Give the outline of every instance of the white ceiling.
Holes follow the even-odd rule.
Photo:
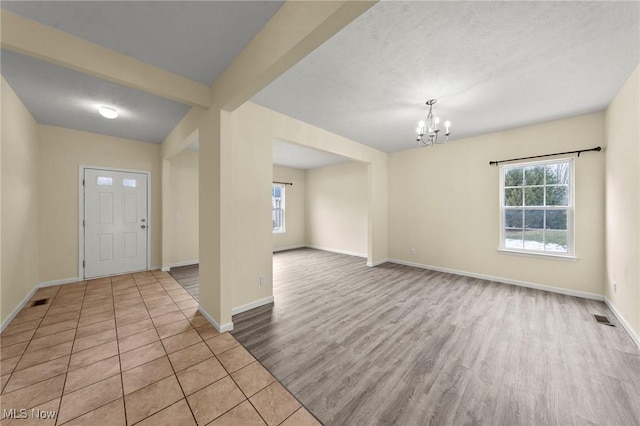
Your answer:
[[[347,158],[326,152],[320,151],[289,143],[279,140],[274,140],[272,146],[272,156],[273,164],[281,166],[303,169],[309,169],[327,166],[347,161],[350,161]]]
[[[604,109],[640,61],[640,5],[639,1],[567,2],[480,1],[476,2],[384,1],[380,2],[254,97],[254,102],[373,147],[389,152],[415,147],[415,124],[426,116],[425,100],[437,97],[436,114],[453,122],[451,140]],[[2,0],[0,7],[208,85],[221,73],[283,3],[271,1],[182,1],[14,2]],[[159,143],[188,110],[184,105],[2,50],[2,73],[39,122]],[[301,152],[297,145],[275,143],[276,163],[307,168],[316,151]],[[95,103],[115,103],[124,112],[123,119],[109,122],[95,115]]]

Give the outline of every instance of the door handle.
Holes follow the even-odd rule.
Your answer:
[[[146,227],[146,225],[141,225],[141,229],[145,229]]]

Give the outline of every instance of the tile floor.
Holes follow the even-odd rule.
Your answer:
[[[40,289],[1,334],[0,377],[2,425],[164,425],[318,425],[317,420],[228,333],[219,334],[197,310],[198,303],[166,272],[149,271]],[[32,307],[33,301],[48,298],[47,304]]]

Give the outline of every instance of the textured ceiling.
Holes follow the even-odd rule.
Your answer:
[[[600,110],[606,107],[640,61],[640,11],[638,2],[387,2],[379,3],[252,98],[256,103],[387,152],[415,147],[415,125],[427,115],[426,99],[438,98],[435,114],[452,121],[451,140]]]
[[[208,85],[222,73],[237,55],[275,13],[283,1],[8,1],[2,0],[2,8],[60,30],[127,55],[169,71]]]

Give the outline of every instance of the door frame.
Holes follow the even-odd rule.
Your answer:
[[[78,183],[79,199],[78,212],[78,234],[79,238],[78,253],[78,276],[80,281],[85,280],[85,276],[83,264],[84,259],[85,237],[85,228],[83,224],[84,216],[84,186],[83,182],[86,169],[104,170],[107,171],[144,174],[147,176],[147,207],[146,211],[147,227],[146,270],[149,270],[151,249],[151,231],[152,227],[151,212],[151,171],[121,168],[106,166],[96,166],[79,164]]]

